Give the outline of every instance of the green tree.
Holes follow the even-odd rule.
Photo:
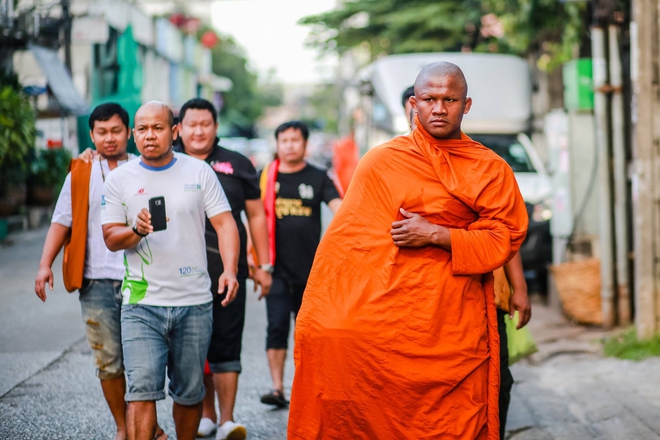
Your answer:
[[[572,58],[586,35],[585,28],[586,16],[586,3],[569,3],[556,0],[483,0],[485,10],[494,15],[501,25],[502,34],[496,37],[491,37],[483,41],[477,49],[522,55],[536,54],[539,58],[539,68],[546,70],[551,70]]]
[[[15,168],[21,169],[25,167],[27,155],[34,147],[36,133],[35,128],[35,114],[27,96],[12,85],[1,85],[0,90],[0,170]]]
[[[263,112],[262,102],[257,98],[258,86],[258,75],[249,69],[247,59],[242,48],[236,44],[232,37],[219,34],[219,41],[212,49],[212,70],[214,74],[226,77],[232,81],[233,85],[231,90],[223,94],[225,105],[223,109],[223,114],[230,110],[241,113],[252,125]]]
[[[311,45],[325,51],[337,51],[341,53],[349,49],[360,46],[368,46],[373,58],[381,54],[421,52],[447,50],[460,50],[463,45],[472,45],[480,18],[483,14],[480,0],[447,0],[432,2],[420,0],[357,0],[345,2],[342,8],[318,15],[306,17],[301,20],[302,24],[312,25]]]
[[[545,59],[544,67],[553,67],[571,56],[574,46],[579,43],[583,32],[585,5],[575,3],[564,3],[558,0],[447,0],[432,2],[421,0],[356,0],[346,2],[337,10],[303,18],[300,23],[312,26],[309,44],[323,52],[335,51],[341,53],[356,47],[368,48],[373,59],[382,54],[465,50],[510,53],[523,56],[533,54]],[[494,19],[489,25],[488,18]]]

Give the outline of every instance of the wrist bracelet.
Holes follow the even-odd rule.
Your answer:
[[[138,231],[135,224],[134,226],[133,224],[132,231],[138,236],[143,238],[147,236],[149,234],[143,234]]]

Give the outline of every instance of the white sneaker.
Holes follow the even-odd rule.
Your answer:
[[[218,428],[218,431],[216,436],[216,440],[245,440],[247,436],[247,432],[245,426],[237,424],[232,421],[228,421]]]
[[[199,437],[206,437],[210,435],[216,431],[217,427],[216,423],[211,420],[212,419],[206,418],[202,418],[199,425],[197,435]]]

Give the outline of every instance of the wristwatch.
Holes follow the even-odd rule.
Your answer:
[[[268,274],[273,274],[274,270],[274,266],[270,264],[262,264],[264,265],[260,265],[259,268],[260,269],[264,271],[270,273]]]
[[[138,231],[135,224],[134,226],[133,224],[132,230],[135,234],[143,238],[144,237],[145,237],[149,234],[143,234]]]

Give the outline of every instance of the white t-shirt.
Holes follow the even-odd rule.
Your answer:
[[[139,304],[170,307],[198,305],[212,301],[211,283],[207,270],[205,235],[205,213],[209,218],[231,210],[226,196],[212,168],[206,162],[176,152],[173,160],[169,165],[159,168],[150,167],[138,159],[116,169],[106,180],[101,203],[102,224],[122,223],[132,226],[142,208],[149,208],[149,198],[164,196],[166,213],[168,220],[167,229],[150,234],[141,240],[136,248],[125,250],[126,271],[122,286],[123,304]]]
[[[108,176],[111,171],[106,160],[93,162],[91,171],[89,189],[89,200],[87,238],[85,259],[84,278],[89,279],[102,279],[123,280],[125,269],[123,263],[123,251],[113,252],[106,248],[103,236],[101,224],[101,208],[100,204],[104,181],[104,176]],[[52,222],[71,228],[72,224],[71,176],[70,172],[66,178],[56,204],[52,218]],[[128,160],[134,159],[136,155],[128,154]],[[128,161],[117,161],[118,166],[122,165]]]

